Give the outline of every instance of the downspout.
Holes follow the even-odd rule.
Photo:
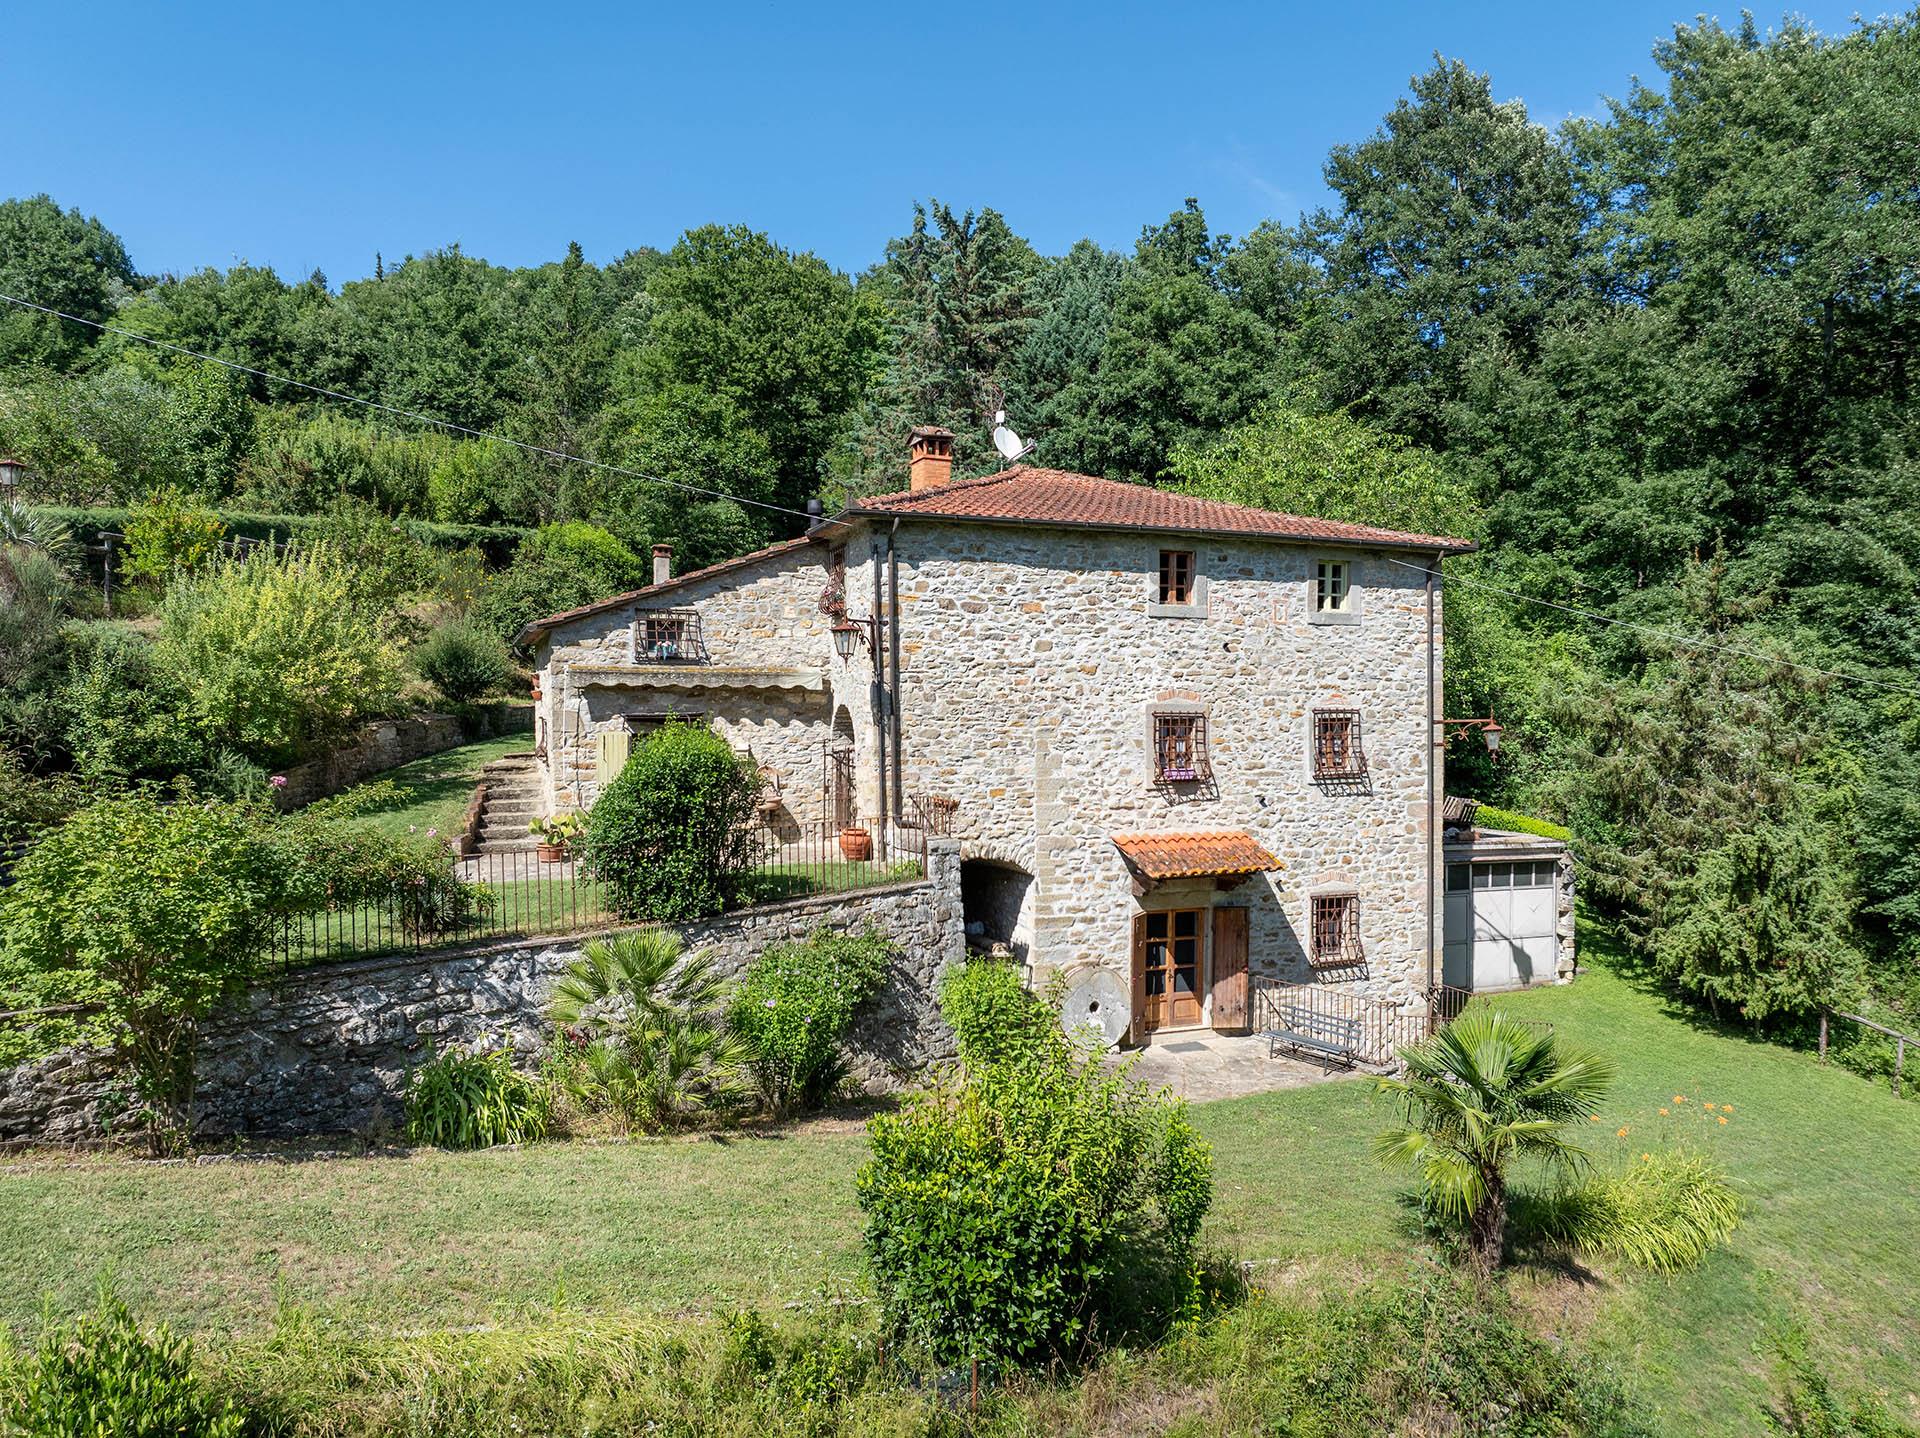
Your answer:
[[[870,543],[870,562],[873,573],[873,641],[871,646],[874,670],[872,707],[878,711],[877,760],[880,831],[877,837],[877,852],[882,863],[887,860],[887,838],[889,809],[888,763],[888,725],[885,657],[887,637],[882,628],[890,629],[882,609],[883,590],[879,542]]]
[[[1436,907],[1439,895],[1438,872],[1442,841],[1443,806],[1440,791],[1440,748],[1444,731],[1436,708],[1438,671],[1436,622],[1436,583],[1440,558],[1437,554],[1425,569],[1425,603],[1427,636],[1427,780],[1429,811],[1429,834],[1426,905],[1427,987],[1430,1025],[1437,979],[1436,958]]]
[[[900,520],[895,516],[887,537],[889,663],[891,670],[891,688],[887,699],[891,730],[894,785],[892,816],[896,821],[902,818],[904,811],[904,763],[900,698],[901,682],[901,649],[897,560],[895,542]]]

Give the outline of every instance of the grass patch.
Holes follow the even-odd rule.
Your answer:
[[[98,1273],[108,1270],[142,1317],[169,1317],[196,1330],[263,1332],[283,1298],[316,1310],[352,1333],[409,1331],[577,1314],[663,1316],[749,1304],[768,1307],[860,1283],[859,1222],[851,1182],[866,1146],[857,1122],[806,1125],[775,1136],[586,1145],[297,1163],[159,1167],[110,1158],[20,1162],[0,1173],[0,1321],[30,1332],[44,1291],[62,1311],[86,1307]],[[1608,1269],[1594,1276],[1551,1267],[1520,1269],[1508,1286],[1538,1327],[1578,1337],[1628,1375],[1671,1431],[1733,1436],[1762,1431],[1770,1392],[1766,1335],[1784,1319],[1799,1319],[1838,1389],[1886,1393],[1890,1410],[1912,1423],[1920,1402],[1920,1107],[1893,1099],[1881,1085],[1697,1017],[1623,974],[1598,969],[1571,985],[1501,1000],[1615,1056],[1621,1075],[1588,1147],[1608,1165],[1676,1145],[1714,1159],[1740,1188],[1747,1214],[1729,1244],[1696,1270],[1670,1279]],[[1367,1139],[1391,1117],[1356,1080],[1197,1106],[1194,1122],[1215,1147],[1219,1191],[1207,1233],[1283,1285],[1295,1274],[1346,1279],[1401,1269],[1427,1249],[1404,1199],[1405,1180],[1368,1157]]]
[[[432,828],[449,837],[457,832],[484,765],[508,755],[530,750],[533,736],[521,733],[500,736],[449,749],[376,774],[369,782],[390,781],[397,790],[392,800],[366,809],[359,820],[395,837]]]

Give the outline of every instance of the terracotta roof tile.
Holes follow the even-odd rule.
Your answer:
[[[572,621],[612,610],[637,601],[669,593],[683,586],[753,564],[814,542],[811,538],[804,536],[776,544],[673,577],[664,584],[657,584],[611,596],[606,599],[530,621],[514,637],[514,644],[525,645],[535,636]]]
[[[1166,833],[1113,835],[1112,840],[1130,866],[1146,879],[1154,880],[1217,875],[1244,875],[1283,868],[1281,862],[1245,831],[1191,831]]]
[[[1258,536],[1313,542],[1464,552],[1475,547],[1468,541],[1337,521],[1290,515],[1070,472],[1022,465],[988,476],[923,490],[866,497],[849,506],[848,514],[898,515],[960,520]]]

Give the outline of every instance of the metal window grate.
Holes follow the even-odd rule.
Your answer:
[[[635,663],[704,663],[708,661],[699,612],[691,608],[638,610],[633,621],[632,637]]]
[[[1206,717],[1203,713],[1156,713],[1154,721],[1155,778],[1158,783],[1194,782],[1211,777],[1208,753]]]
[[[1369,766],[1362,742],[1360,711],[1356,709],[1318,709],[1313,714],[1313,770],[1315,779],[1358,779],[1367,776]]]
[[[1350,894],[1313,896],[1311,916],[1312,944],[1309,962],[1315,968],[1357,965],[1365,960],[1359,932],[1359,908],[1357,896]]]

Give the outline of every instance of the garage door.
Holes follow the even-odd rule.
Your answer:
[[[1450,863],[1447,867],[1443,964],[1446,985],[1480,991],[1518,987],[1553,977],[1556,970],[1556,863],[1549,861]]]

